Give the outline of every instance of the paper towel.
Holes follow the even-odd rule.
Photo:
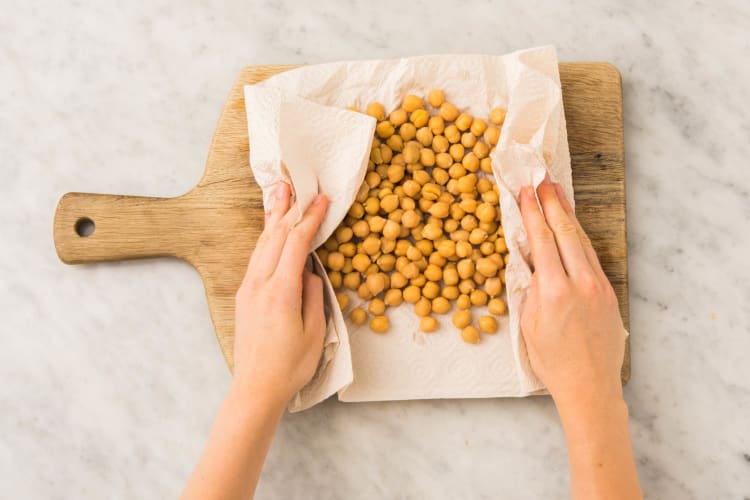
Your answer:
[[[490,156],[501,193],[501,212],[510,258],[506,273],[509,315],[500,319],[497,335],[483,335],[480,345],[464,344],[447,316],[439,317],[441,329],[428,335],[418,331],[418,320],[409,304],[388,310],[392,329],[382,336],[346,321],[337,306],[330,284],[325,278],[328,326],[324,355],[315,378],[290,403],[291,412],[307,408],[337,392],[341,401],[524,396],[544,389],[531,369],[519,328],[519,314],[529,282],[528,247],[517,202],[520,187],[530,183],[538,186],[548,171],[553,180],[561,183],[568,198],[573,203],[570,162],[555,48],[541,47],[499,56],[475,55],[427,56],[393,60],[357,61],[308,66],[282,73],[245,89],[251,166],[264,195],[264,206],[271,208],[273,187],[281,178],[291,182],[301,210],[319,191],[327,194],[333,202],[312,247],[316,247],[326,240],[344,217],[364,177],[375,123],[371,117],[344,109],[352,104],[362,110],[371,101],[381,102],[388,111],[395,109],[407,93],[425,96],[431,88],[443,88],[447,100],[473,115],[486,118],[493,107],[508,109],[497,150]],[[354,293],[347,312],[363,303]]]

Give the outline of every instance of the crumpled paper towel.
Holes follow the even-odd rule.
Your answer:
[[[519,329],[519,313],[531,275],[528,260],[529,251],[517,201],[522,185],[538,185],[548,172],[553,181],[561,183],[568,199],[573,203],[570,161],[556,53],[552,46],[519,51],[503,56],[469,55],[425,56],[394,60],[354,61],[301,67],[245,87],[251,167],[263,191],[266,210],[273,204],[273,187],[281,178],[290,181],[302,211],[319,191],[327,194],[332,202],[324,222],[313,243],[313,249],[323,243],[343,219],[365,175],[375,122],[371,117],[344,109],[351,104],[363,110],[369,102],[380,101],[390,113],[407,93],[425,96],[431,88],[443,88],[447,100],[473,115],[486,118],[494,106],[508,109],[497,150],[491,155],[494,173],[501,192],[501,211],[510,257],[506,273],[509,315],[500,319],[497,335],[483,335],[480,345],[464,344],[447,316],[438,317],[442,328],[431,334],[421,333],[411,307],[404,305],[388,311],[392,329],[382,336],[346,321],[336,305],[334,293],[317,258],[313,256],[317,272],[324,277],[328,322],[325,351],[315,377],[289,404],[290,411],[304,410],[337,392],[341,401],[364,401],[439,398],[525,396],[545,389],[533,373]],[[354,293],[348,310],[364,303]]]

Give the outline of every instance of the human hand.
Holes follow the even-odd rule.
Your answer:
[[[275,204],[266,217],[265,226],[249,262],[246,274],[236,296],[234,359],[234,384],[241,392],[263,398],[268,403],[283,406],[313,377],[322,352],[326,326],[321,278],[304,269],[310,244],[326,213],[328,201],[324,194],[318,195],[296,226],[297,209],[290,210],[290,186],[283,181],[277,187]]]
[[[594,249],[579,223],[560,186],[545,180],[537,190],[542,209],[538,206],[532,187],[523,188],[520,197],[521,212],[530,245],[534,271],[526,300],[521,313],[521,330],[526,343],[532,368],[554,398],[559,410],[564,411],[569,404],[576,405],[583,401],[612,397],[623,399],[620,375],[624,352],[624,327],[619,313],[617,297],[602,269]]]

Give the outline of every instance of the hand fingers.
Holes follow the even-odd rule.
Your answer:
[[[554,185],[557,196],[563,209],[576,227],[580,241],[587,259],[591,267],[597,274],[601,278],[606,278],[597,255],[589,238],[583,229],[578,220],[573,209],[567,199],[561,185],[556,182]]]
[[[553,233],[563,265],[570,276],[578,276],[591,271],[591,269],[578,236],[577,228],[563,208],[553,184],[547,180],[538,186],[537,190],[546,221]]]
[[[548,277],[563,276],[564,272],[553,233],[548,226],[534,196],[534,190],[530,185],[521,189],[520,198],[520,206],[522,218],[529,242],[533,264],[536,272]]]
[[[321,336],[321,344],[325,333],[325,317],[323,293],[323,283],[320,277],[309,271],[305,271],[302,277],[303,286],[302,293],[302,311],[303,327],[305,334]]]
[[[265,227],[258,240],[254,251],[251,257],[246,275],[246,280],[252,269],[266,277],[271,275],[274,271],[291,223],[284,223],[288,218],[291,194],[291,188],[286,182],[282,181],[276,186],[274,207],[265,214]]]
[[[328,200],[325,195],[319,194],[313,201],[302,218],[290,231],[283,249],[277,268],[279,271],[290,276],[300,276],[304,268],[306,258],[310,250],[310,245],[314,236],[321,224],[328,208]]]

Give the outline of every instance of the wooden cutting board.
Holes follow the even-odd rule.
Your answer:
[[[75,264],[152,257],[177,257],[190,263],[199,273],[205,286],[208,305],[219,342],[230,369],[233,361],[234,295],[244,275],[246,264],[264,224],[261,193],[251,174],[243,92],[243,85],[255,83],[296,66],[246,66],[236,80],[221,114],[209,152],[204,176],[190,192],[175,198],[161,198],[75,193],[64,194],[57,207],[54,222],[54,242],[59,257],[64,263]],[[617,293],[625,326],[629,328],[623,126],[620,73],[608,63],[561,63],[560,70],[572,165],[577,214],[599,255],[603,266]],[[623,383],[630,378],[630,356],[628,347],[622,372]]]

